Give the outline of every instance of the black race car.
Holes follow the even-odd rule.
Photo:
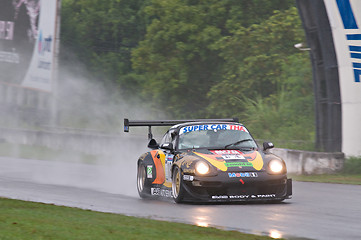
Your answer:
[[[279,202],[292,197],[292,179],[288,179],[285,162],[267,150],[274,147],[270,142],[263,142],[263,149],[259,149],[257,144],[245,126],[239,123],[237,119],[213,119],[183,120],[148,121],[131,121],[124,118],[124,131],[128,132],[130,126],[148,126],[150,141],[148,145],[152,150],[139,157],[137,164],[137,188],[141,198],[158,197],[166,197],[173,198],[175,202],[198,201],[204,202],[215,201],[266,201]],[[152,138],[151,126],[172,126],[165,134],[159,144]]]

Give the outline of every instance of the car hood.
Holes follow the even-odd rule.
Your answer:
[[[198,160],[202,159],[208,161],[212,165],[221,171],[265,171],[265,167],[264,158],[259,151],[251,150],[244,151],[242,150],[214,150],[198,149],[196,150],[189,151],[183,154],[192,156],[193,161],[195,156]]]

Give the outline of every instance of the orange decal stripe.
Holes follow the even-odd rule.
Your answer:
[[[161,161],[161,154],[164,155],[164,153],[158,150],[154,150],[150,152],[152,153],[151,154],[156,168],[156,178],[153,182],[153,184],[163,184],[165,181],[165,174],[164,165],[165,163]],[[163,158],[165,158],[164,156]]]
[[[248,160],[248,162],[252,163],[253,167],[257,170],[261,170],[264,164],[262,156],[258,152],[254,152],[251,156],[252,156],[252,160]]]

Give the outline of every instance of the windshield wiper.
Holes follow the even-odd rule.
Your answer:
[[[237,145],[243,142],[249,141],[253,141],[253,139],[242,139],[244,140],[237,141],[237,142],[226,145],[224,148],[227,148],[234,145]]]

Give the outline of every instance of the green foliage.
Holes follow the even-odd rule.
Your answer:
[[[314,116],[311,74],[308,59],[304,58],[304,53],[298,53],[287,58],[286,64],[281,67],[285,80],[280,83],[280,90],[275,94],[265,97],[258,96],[255,100],[244,97],[240,102],[246,107],[241,117],[242,121],[246,124],[256,138],[271,140],[279,147],[288,148],[314,150],[313,144],[314,142]]]
[[[238,29],[245,29],[239,24],[242,18],[252,19],[252,11],[249,3],[242,1],[219,0],[205,1],[168,1],[154,0],[151,5],[146,8],[145,12],[152,21],[147,27],[147,33],[145,38],[133,52],[133,68],[146,76],[147,81],[139,84],[143,89],[143,95],[153,100],[155,104],[163,107],[177,117],[191,117],[209,115],[226,115],[223,105],[217,105],[223,98],[227,98],[218,86],[223,83],[224,75],[231,75],[235,72],[231,70],[237,69],[240,63],[239,59],[249,54],[249,50],[253,45],[246,45],[238,37]],[[256,56],[248,59],[249,67],[246,71],[251,69],[255,65],[262,63],[270,65],[267,69],[274,69],[273,63],[277,55],[270,57],[266,55]],[[211,98],[211,102],[215,104],[215,111],[206,108],[210,102],[207,93],[212,89],[211,97],[216,91],[217,100]],[[265,3],[269,12],[268,17],[273,9],[264,1],[256,1],[260,4]],[[233,52],[240,45],[246,51],[239,55],[240,51]],[[258,72],[259,78],[265,78],[264,72]],[[248,34],[258,25],[251,25]],[[232,83],[227,84],[232,88],[236,83],[231,79]],[[260,21],[261,15],[252,21]],[[229,59],[230,55],[235,57],[235,60]],[[237,66],[230,65],[232,60]],[[256,71],[249,71],[249,76]]]
[[[351,157],[346,159],[342,173],[347,174],[361,174],[361,158],[359,157]]]
[[[122,0],[103,1],[99,0],[62,0],[62,18],[61,29],[62,43],[64,52],[75,52],[79,59],[86,64],[92,73],[102,81],[110,80],[107,83],[111,85],[126,82],[127,75],[132,73],[130,55],[131,49],[133,49],[144,36],[146,19],[142,15],[142,10],[147,3],[145,0],[134,0],[130,1]],[[66,63],[69,59],[67,54],[62,54],[62,60]],[[129,86],[124,83],[124,87]]]
[[[235,112],[244,112],[245,106],[242,102],[236,101],[235,97],[243,96],[254,100],[256,96],[267,97],[278,92],[287,79],[284,66],[289,64],[292,55],[300,56],[299,52],[293,47],[294,43],[305,41],[301,27],[300,20],[296,9],[293,7],[285,11],[275,11],[273,16],[259,24],[254,24],[247,28],[231,29],[234,34],[232,37],[224,37],[218,45],[222,50],[221,56],[223,56],[226,63],[223,68],[224,74],[223,80],[219,83],[212,87],[208,94],[211,101],[209,108],[214,112],[218,111],[222,108],[221,115],[224,116],[230,115]],[[307,55],[302,58],[308,58]]]
[[[211,85],[217,82],[221,59],[218,55],[218,51],[213,51],[212,47],[213,43],[221,37],[221,29],[218,25],[225,25],[226,9],[224,5],[224,1],[202,1],[198,2],[186,1],[167,1],[153,0],[151,6],[146,7],[145,12],[153,21],[148,25],[145,40],[140,42],[139,46],[133,52],[133,65],[135,69],[146,76],[146,81],[141,83],[144,98],[152,99],[155,105],[160,105],[177,117],[193,116],[201,110],[207,103],[205,95]]]
[[[295,4],[293,0],[203,0],[138,0],[134,1],[116,0],[103,1],[97,0],[63,0],[62,37],[63,44],[75,52],[99,80],[117,88],[120,94],[128,96],[138,96],[155,111],[164,111],[174,118],[211,117],[240,117],[257,138],[284,141],[281,146],[309,148],[314,140],[314,126],[312,76],[308,53],[299,51],[293,47],[295,43],[305,42],[304,34]],[[294,139],[307,144],[301,147]]]
[[[259,24],[254,24],[247,28],[232,29],[234,36],[221,38],[219,45],[222,50],[221,54],[226,62],[224,66],[224,79],[209,90],[208,95],[210,100],[209,113],[213,117],[215,112],[222,117],[232,116],[236,113],[251,131],[256,138],[272,140],[280,147],[312,150],[314,141],[314,118],[312,84],[312,76],[308,53],[298,51],[293,47],[294,43],[303,42],[304,38],[296,8],[292,7],[284,11],[277,11],[267,20]]]

